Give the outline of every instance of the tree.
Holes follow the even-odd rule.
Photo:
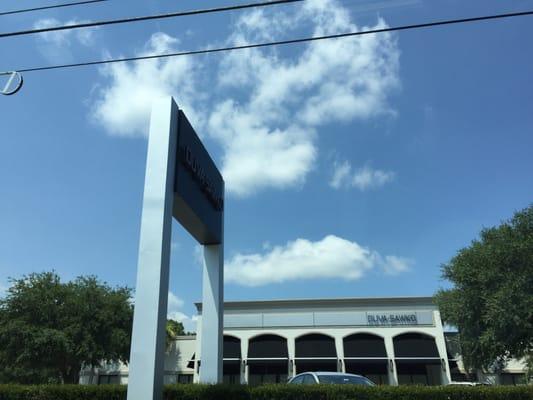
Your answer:
[[[462,249],[446,264],[442,266],[442,276],[453,284],[453,288],[439,291],[435,297],[444,321],[459,328],[463,359],[467,368],[477,368],[498,370],[504,366],[509,358],[525,358],[530,366],[533,358],[533,205],[514,215],[512,219],[503,223],[499,226],[482,230],[479,239],[473,241],[469,247]]]
[[[172,319],[167,319],[166,326],[166,348],[169,349],[171,345],[172,342],[176,340],[178,336],[183,335],[185,335],[184,327],[182,323],[174,320]]]
[[[12,279],[5,298],[0,300],[0,382],[35,383],[78,383],[80,370],[84,366],[90,367],[99,365],[102,360],[127,362],[129,354],[133,307],[130,301],[131,289],[124,287],[113,288],[91,276],[79,277],[72,282],[62,283],[56,272],[33,273],[16,280]]]

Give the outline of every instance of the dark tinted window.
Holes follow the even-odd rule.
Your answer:
[[[320,383],[325,384],[351,384],[362,385],[373,386],[374,384],[366,378],[362,377],[346,375],[319,375],[318,378]]]
[[[314,377],[310,374],[306,374],[305,376],[304,374],[303,383],[306,384],[316,384],[316,381]]]
[[[405,334],[399,335],[394,338],[394,351],[396,357],[440,357],[433,337],[418,333],[407,333]]]
[[[189,384],[193,383],[193,375],[191,374],[179,374],[178,377],[177,382],[183,384]]]
[[[248,358],[288,358],[287,342],[285,338],[275,335],[268,334],[266,335],[262,335],[251,339],[249,343]]]
[[[304,377],[305,376],[301,375],[296,377],[289,383],[294,384],[299,384],[303,383],[303,379]]]
[[[297,338],[295,342],[295,349],[296,357],[336,357],[336,351],[334,339],[328,336],[320,334],[309,334]]]
[[[223,344],[223,358],[234,358],[241,359],[241,344],[239,339],[231,336],[224,335]]]
[[[354,334],[343,339],[345,357],[387,357],[387,355],[383,338],[370,334]]]

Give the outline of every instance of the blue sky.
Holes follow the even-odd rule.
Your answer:
[[[7,287],[9,277],[53,268],[66,279],[90,273],[114,285],[135,285],[135,280],[150,103],[156,96],[173,95],[189,116],[224,175],[227,185],[225,230],[226,298],[230,300],[287,298],[430,295],[447,283],[440,280],[440,265],[475,238],[480,229],[499,223],[532,202],[533,138],[533,58],[531,17],[250,51],[25,74],[25,86],[17,95],[0,99],[0,287]],[[305,3],[265,9],[0,40],[0,71],[67,62],[267,40],[529,9],[533,8],[533,1],[451,1],[397,0],[392,2],[309,0]],[[111,1],[91,6],[0,17],[0,31],[221,5],[216,1],[142,2]],[[192,329],[193,302],[201,299],[200,249],[176,222],[173,227],[170,313]],[[1,4],[6,11],[22,6],[13,0]],[[23,6],[38,6],[46,3],[30,1]]]

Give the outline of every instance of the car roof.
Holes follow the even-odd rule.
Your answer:
[[[300,375],[306,373],[312,373],[318,376],[319,375],[323,375],[321,376],[327,375],[340,376],[344,376],[363,377],[360,375],[348,373],[339,372],[323,371],[308,371],[297,375]]]

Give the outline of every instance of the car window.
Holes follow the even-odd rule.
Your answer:
[[[343,375],[339,374],[340,375],[319,375],[318,379],[321,384],[354,384],[359,385],[374,386],[374,383],[364,377],[347,375]]]
[[[303,380],[304,376],[300,375],[301,376],[297,376],[290,381],[291,384],[302,384],[303,382]]]
[[[305,374],[307,375],[304,375],[303,383],[306,384],[316,384],[316,381],[314,377],[310,374]]]

